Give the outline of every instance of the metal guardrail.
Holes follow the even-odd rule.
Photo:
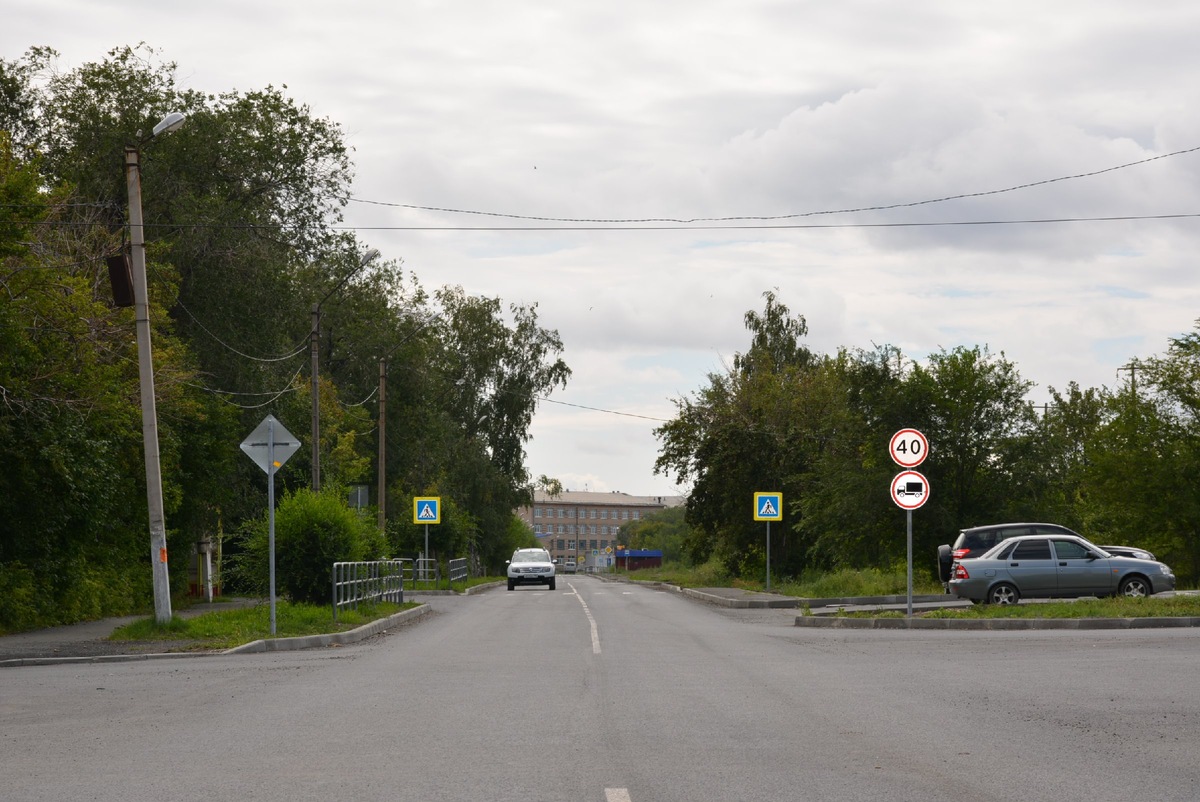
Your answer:
[[[434,589],[438,586],[441,577],[440,572],[440,566],[437,560],[432,558],[418,558],[413,560],[411,579],[414,586],[418,584],[425,585],[431,585]]]
[[[461,558],[449,560],[448,567],[449,580],[452,584],[455,581],[465,581],[468,577],[468,558]]]
[[[348,562],[334,562],[332,574],[333,618],[336,624],[339,609],[356,609],[360,602],[376,602],[385,601],[403,604],[404,576],[413,577],[412,560],[406,559]]]

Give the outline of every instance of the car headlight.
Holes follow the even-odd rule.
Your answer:
[[[1160,563],[1159,564],[1160,573],[1168,576],[1173,575],[1171,569],[1166,564]]]

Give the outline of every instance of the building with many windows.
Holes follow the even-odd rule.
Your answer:
[[[610,566],[620,544],[620,527],[657,511],[682,504],[686,498],[679,496],[633,496],[618,492],[564,491],[554,497],[538,489],[532,506],[519,509],[517,514],[533,531],[560,566],[570,560],[574,560],[580,571]]]

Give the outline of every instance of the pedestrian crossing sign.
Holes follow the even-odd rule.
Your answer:
[[[414,524],[440,524],[440,497],[414,497]]]
[[[756,492],[754,495],[755,521],[782,521],[782,492]]]

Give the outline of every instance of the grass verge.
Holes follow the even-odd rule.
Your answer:
[[[1200,596],[1188,595],[1184,596],[1141,598],[1129,598],[1121,597],[1104,599],[1084,598],[1072,601],[1025,602],[1015,605],[974,605],[969,608],[961,608],[934,610],[919,614],[922,618],[953,619],[1050,618],[1129,618],[1152,617],[1200,617]]]
[[[809,571],[797,579],[786,578],[772,581],[771,592],[801,598],[832,598],[899,595],[907,594],[907,568],[901,565],[886,570],[873,568],[858,570],[845,569],[827,572]],[[681,587],[695,588],[712,587],[732,587],[754,592],[765,591],[765,579],[730,578],[715,560],[703,565],[695,567],[672,565],[629,572],[617,572],[632,580],[663,582]],[[941,585],[926,575],[914,573],[914,595],[940,594],[944,591]]]
[[[331,607],[276,601],[276,635],[270,635],[270,609],[266,602],[251,607],[210,612],[186,618],[175,617],[161,626],[153,618],[141,619],[115,630],[109,639],[119,641],[187,641],[186,649],[200,650],[233,648],[259,639],[292,637],[348,631],[376,620],[419,605],[415,602],[362,605],[356,610],[340,610],[335,624]]]

